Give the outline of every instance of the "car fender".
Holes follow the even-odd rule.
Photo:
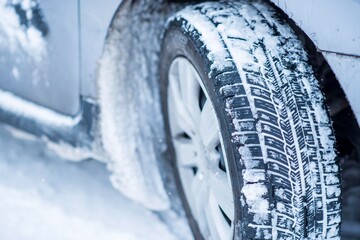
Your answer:
[[[336,76],[350,104],[359,124],[360,124],[360,98],[357,92],[360,87],[360,27],[357,26],[360,21],[360,0],[346,0],[342,1],[332,0],[322,0],[310,1],[294,0],[290,1],[282,0],[271,0],[274,4],[286,13],[296,24],[311,40],[314,44],[319,52],[321,52]]]

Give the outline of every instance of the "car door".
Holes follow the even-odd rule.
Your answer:
[[[50,108],[63,114],[74,115],[79,111],[80,105],[79,48],[79,2],[72,0],[64,0],[60,1],[48,0],[0,0],[0,90],[11,92],[15,95],[39,105]]]

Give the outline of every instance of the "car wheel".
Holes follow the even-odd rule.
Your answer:
[[[199,239],[338,239],[340,216],[340,185],[338,176],[339,170],[334,149],[334,137],[329,116],[325,110],[324,99],[302,45],[286,22],[273,8],[257,1],[237,1],[239,2],[204,3],[185,8],[169,20],[163,39],[160,68],[161,93],[168,149],[165,160],[174,165],[173,172],[178,191],[195,237]]]

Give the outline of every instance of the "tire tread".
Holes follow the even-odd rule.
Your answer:
[[[250,183],[243,180],[243,186],[250,184],[263,184],[267,189],[266,197],[269,201],[269,210],[261,221],[246,201],[245,196],[241,198],[243,215],[246,216],[240,224],[242,239],[339,239],[339,228],[341,211],[339,191],[340,187],[338,162],[335,156],[335,142],[330,119],[327,113],[320,87],[312,69],[307,60],[307,55],[301,43],[282,17],[272,8],[262,2],[254,1],[241,1],[235,2],[227,1],[219,3],[204,3],[191,7],[193,14],[202,15],[211,22],[229,56],[226,61],[233,60],[230,64],[233,68],[213,68],[208,74],[214,82],[222,106],[225,111],[235,156],[239,161],[238,167],[240,172],[249,169],[246,156],[240,152],[246,146],[252,157],[251,161],[258,164],[250,170],[256,169],[265,171],[266,182]],[[226,35],[225,30],[236,29],[238,22],[247,27],[242,30],[243,35]],[[177,20],[187,22],[184,26],[190,24],[185,17]],[[190,30],[184,27],[184,31],[193,34]],[[203,36],[196,38],[201,41]]]

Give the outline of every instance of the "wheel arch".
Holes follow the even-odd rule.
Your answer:
[[[318,1],[299,4],[299,0],[290,2],[281,0],[269,0],[272,4],[287,20],[292,28],[302,41],[309,55],[310,61],[321,82],[325,89],[324,93],[327,98],[333,95],[337,95],[337,101],[341,103],[343,108],[350,105],[359,125],[360,125],[360,99],[357,93],[357,89],[360,89],[360,81],[354,79],[360,80],[360,29],[347,27],[352,22],[360,21],[360,15],[354,13],[360,11],[360,4],[350,0],[340,2]],[[341,107],[334,102],[328,103],[331,114],[339,112]],[[314,22],[322,22],[322,18],[329,20],[329,25],[322,25]],[[328,85],[333,84],[332,90]],[[351,4],[352,8],[348,8]],[[352,44],[344,44],[346,42]]]
[[[360,78],[360,57],[320,50],[315,44],[316,44],[304,30],[280,8],[273,4],[274,8],[277,8],[282,14],[302,42],[306,51],[307,51],[310,63],[312,65],[317,78],[320,82],[322,91],[325,96],[326,102],[333,124],[336,137],[338,153],[340,157],[350,155],[353,150],[360,151],[360,143],[358,139],[360,139],[360,99],[358,95],[358,89],[360,89],[360,81],[355,80]],[[346,118],[347,124],[342,124]]]
[[[162,181],[157,159],[162,156],[165,147],[163,134],[162,115],[160,108],[158,81],[158,60],[160,49],[160,45],[163,28],[168,17],[181,8],[181,3],[170,3],[159,1],[147,2],[132,0],[125,0],[118,7],[110,23],[102,50],[102,54],[97,63],[96,84],[97,96],[100,109],[99,133],[101,137],[102,145],[109,158],[109,167],[112,172],[112,182],[115,187],[128,197],[154,210],[166,210],[169,206],[169,200]],[[126,184],[129,180],[131,184]]]

